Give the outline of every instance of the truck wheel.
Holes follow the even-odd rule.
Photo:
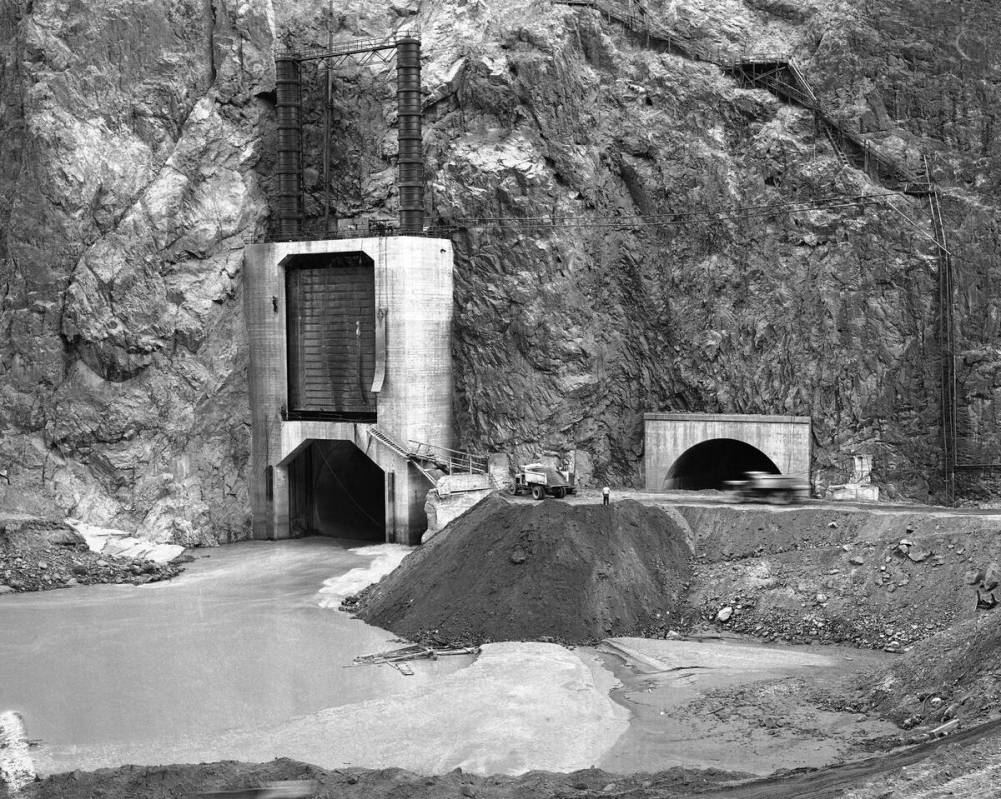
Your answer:
[[[565,494],[565,487],[557,487],[553,489],[554,496],[558,499],[564,498]]]
[[[518,486],[514,484],[511,489],[511,493],[515,496],[519,496],[520,494],[520,490]]]
[[[539,500],[543,500],[545,496],[545,491],[543,487],[538,485],[532,486],[532,495],[534,499]]]
[[[781,490],[774,493],[775,504],[786,505],[791,504],[793,497],[792,491],[787,490]]]

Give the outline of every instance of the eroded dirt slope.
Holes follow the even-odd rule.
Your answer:
[[[855,644],[898,651],[976,614],[976,588],[991,570],[1001,574],[1001,543],[998,538],[999,517],[917,509],[888,511],[878,508],[789,507],[680,507],[696,534],[696,559],[690,600],[704,621],[769,640]],[[724,607],[733,610],[726,622],[716,622],[717,615]]]

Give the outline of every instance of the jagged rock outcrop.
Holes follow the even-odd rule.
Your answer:
[[[1,501],[30,510],[58,508],[95,521],[133,527],[146,537],[189,544],[243,535],[247,519],[246,491],[241,473],[248,456],[245,356],[238,301],[241,246],[256,239],[266,219],[266,199],[256,170],[270,120],[270,105],[258,96],[273,89],[273,20],[269,3],[107,3],[60,2],[7,3],[2,23],[4,104],[0,118],[4,140],[13,142],[0,187],[0,286],[2,290],[0,365],[5,400],[0,411],[0,453],[10,477]]]
[[[247,529],[246,470],[249,433],[240,291],[241,247],[266,234],[273,145],[273,47],[325,45],[328,26],[337,41],[419,26],[424,46],[428,223],[456,231],[456,407],[461,443],[468,448],[533,455],[540,450],[586,450],[601,481],[635,481],[641,465],[643,411],[680,410],[810,414],[814,420],[815,465],[820,482],[844,482],[852,451],[873,454],[873,479],[891,494],[926,499],[941,488],[936,271],[927,207],[900,195],[857,206],[810,210],[811,200],[886,192],[863,172],[844,165],[806,112],[760,90],[744,89],[717,67],[678,55],[592,10],[524,0],[396,0],[389,4],[327,3],[251,2],[16,0],[0,7],[0,465],[0,502],[30,511],[58,509],[88,520],[186,544],[241,537]],[[960,434],[968,449],[990,452],[1001,432],[996,272],[1001,148],[995,135],[999,89],[996,37],[1001,12],[986,3],[950,8],[923,0],[685,2],[647,3],[649,17],[703,48],[735,51],[747,46],[795,55],[831,117],[865,134],[882,152],[915,164],[925,152],[940,188],[955,265]],[[331,211],[343,231],[395,214],[392,66],[376,62],[334,75]],[[307,73],[306,200],[310,231],[320,224],[327,195],[318,134],[323,72]],[[804,210],[769,210],[798,201]]]

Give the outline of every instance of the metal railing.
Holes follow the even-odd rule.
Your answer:
[[[318,47],[299,49],[288,47],[276,52],[276,60],[285,59],[299,61],[316,60],[396,48],[400,40],[415,40],[420,41],[420,30],[404,30],[387,37],[375,37],[355,39],[345,43],[328,47]]]
[[[464,473],[473,474],[485,474],[487,470],[487,457],[433,445],[422,442],[411,441],[410,444],[412,457],[426,461],[431,461],[444,467],[448,474]]]
[[[459,474],[487,474],[487,458],[484,456],[412,440],[405,445],[375,425],[369,425],[368,430],[371,436],[413,464],[433,483],[437,481],[431,470],[437,469],[450,475]]]

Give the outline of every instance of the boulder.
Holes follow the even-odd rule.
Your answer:
[[[996,562],[991,562],[985,570],[982,585],[984,590],[990,591],[996,588],[1001,582],[1001,566]]]

